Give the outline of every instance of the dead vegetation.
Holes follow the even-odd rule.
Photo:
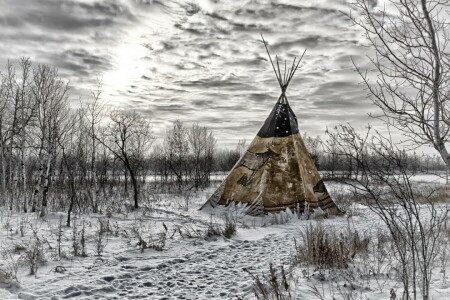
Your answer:
[[[415,200],[416,202],[421,204],[438,203],[449,203],[450,193],[450,187],[445,185],[441,185],[425,183],[420,183],[417,188],[413,189]]]
[[[271,263],[269,266],[269,271],[267,275],[260,276],[252,274],[251,272],[244,268],[244,270],[252,276],[254,280],[255,284],[255,297],[259,300],[270,300],[274,299],[279,300],[288,300],[292,299],[291,288],[291,282],[290,273],[286,271],[282,265],[278,271]]]
[[[8,281],[16,281],[18,280],[17,275],[19,267],[19,263],[20,257],[16,256],[5,248],[4,247],[0,247],[0,256],[1,260],[3,263],[1,267],[0,268],[0,283]]]
[[[313,222],[304,228],[295,244],[295,250],[292,257],[291,265],[276,268],[270,263],[268,272],[259,276],[251,274],[254,280],[254,292],[257,299],[269,300],[276,299],[284,300],[297,299],[298,288],[305,284],[312,299],[364,299],[363,294],[368,290],[375,290],[391,299],[399,299],[404,292],[398,288],[398,283],[404,277],[402,262],[396,258],[395,249],[395,241],[388,231],[376,228],[376,232],[358,232],[349,224],[342,229],[324,225],[321,221],[311,221]],[[450,236],[442,236],[436,244],[434,261],[439,263],[439,270],[444,283],[447,279],[445,271],[450,260],[450,256],[446,246],[450,240]]]
[[[348,217],[358,216],[362,214],[358,206],[359,204],[364,203],[364,198],[349,192],[344,185],[339,185],[339,188],[336,188],[329,192],[333,195],[333,200],[344,215]],[[335,182],[337,181],[332,181]]]
[[[181,238],[186,239],[200,238],[203,237],[204,232],[203,234],[202,230],[195,226],[190,224],[186,224],[184,225],[180,225],[175,227],[175,231]]]
[[[331,227],[325,227],[322,223],[309,224],[301,235],[301,241],[296,244],[295,263],[302,265],[310,265],[318,270],[340,268],[347,268],[357,254],[367,251],[370,240],[369,236],[363,236],[355,230],[349,230],[340,232]]]
[[[232,216],[226,215],[225,218],[225,223],[223,227],[222,232],[223,236],[227,238],[231,238],[236,232],[236,220],[231,217]]]
[[[36,275],[38,270],[39,266],[46,262],[46,260],[44,252],[44,247],[42,242],[40,238],[35,235],[34,239],[33,239],[25,246],[23,247],[25,248],[23,257],[25,262],[29,265],[30,269],[30,275]]]

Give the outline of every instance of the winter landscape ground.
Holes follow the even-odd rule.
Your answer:
[[[66,215],[62,213],[51,213],[40,219],[36,213],[12,213],[3,207],[0,216],[1,231],[0,242],[2,254],[0,265],[3,271],[17,272],[17,280],[5,281],[0,286],[0,299],[256,299],[258,295],[258,282],[270,286],[270,263],[275,271],[281,284],[288,284],[284,299],[401,299],[401,288],[391,248],[382,246],[383,236],[387,237],[385,228],[380,220],[368,207],[352,200],[348,187],[344,183],[328,182],[327,187],[338,204],[346,210],[346,215],[325,217],[315,214],[308,219],[289,213],[259,217],[244,216],[240,207],[202,211],[198,210],[215,187],[197,193],[169,194],[155,194],[137,211],[128,210],[122,205],[116,206],[114,211],[101,214],[77,215],[73,217],[73,228],[64,227]],[[312,227],[322,226],[329,234],[354,236],[356,231],[360,240],[367,243],[344,268],[324,268],[299,261],[299,245],[305,242],[305,233]],[[431,299],[447,299],[450,294],[448,241],[450,230],[446,227],[447,232],[440,243],[438,253],[432,268]],[[429,175],[415,177],[416,186],[443,185],[443,180]],[[40,249],[42,257],[36,258],[37,270],[36,275],[30,275],[30,252],[33,247]],[[236,233],[224,231],[230,223],[236,226]],[[423,217],[427,218],[427,208],[425,204],[422,208]],[[447,198],[437,205],[449,206]],[[147,245],[139,244],[141,237]],[[287,282],[283,280],[282,265]]]

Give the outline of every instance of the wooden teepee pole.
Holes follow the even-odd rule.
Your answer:
[[[298,68],[300,63],[301,62],[303,58],[305,53],[306,53],[306,49],[305,49],[297,64],[295,65],[295,69],[293,66],[292,70],[290,71],[292,71],[290,75],[286,84],[286,86],[288,86],[290,82]],[[294,67],[295,62],[295,58],[294,61],[293,65]]]
[[[282,84],[281,79],[278,75],[274,64],[269,51],[267,45],[267,44],[263,37],[262,32],[261,34],[262,40],[266,49],[268,55],[273,68],[273,70],[276,76],[278,82],[280,86],[281,88],[282,86]]]
[[[287,63],[285,59],[284,77],[282,74],[279,62],[278,56],[276,54],[276,67],[271,57],[267,44],[261,32],[261,37],[268,55],[274,72],[278,82],[282,91],[278,101],[283,102],[283,99],[287,104],[287,98],[285,94],[287,88],[290,82],[297,70],[306,52],[306,48],[299,59],[297,62],[297,57],[295,57],[293,62],[291,68],[287,68]]]

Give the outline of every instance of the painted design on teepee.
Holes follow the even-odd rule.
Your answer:
[[[286,90],[302,59],[303,55],[299,60],[295,58],[292,66],[281,74],[278,59],[276,59],[277,69],[275,66],[263,37],[264,44],[281,89],[281,94],[273,109],[255,138],[249,146],[247,150],[236,164],[223,182],[202,208],[207,206],[228,205],[232,203],[242,203],[247,205],[247,214],[258,215],[283,211],[287,208],[300,213],[313,211],[318,208],[326,210],[330,213],[337,213],[338,209],[332,200],[309,154],[299,133],[297,119],[288,102],[286,95]]]

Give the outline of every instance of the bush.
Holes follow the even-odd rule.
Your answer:
[[[44,253],[43,246],[39,238],[35,237],[34,242],[33,240],[25,250],[25,255],[24,257],[26,262],[28,262],[30,266],[30,275],[36,275],[39,266],[46,261],[45,258]]]

